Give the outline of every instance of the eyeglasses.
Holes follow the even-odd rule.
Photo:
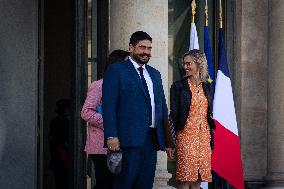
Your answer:
[[[185,67],[192,65],[194,62],[184,62],[181,64]]]

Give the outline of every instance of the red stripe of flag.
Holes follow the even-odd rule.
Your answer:
[[[212,169],[216,172],[222,177],[226,179],[231,185],[238,189],[244,189],[243,175],[242,166],[240,146],[239,137],[227,129],[217,121],[215,119],[216,129],[214,133],[215,142],[214,147],[215,145],[212,155]]]

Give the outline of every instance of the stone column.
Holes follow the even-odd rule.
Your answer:
[[[283,44],[284,36],[284,17],[283,13],[284,9],[284,4],[282,0],[269,0],[269,41],[269,53],[268,76],[268,168],[266,180],[269,188],[284,188],[284,115],[284,57],[284,42]]]
[[[256,188],[261,188],[263,183],[263,179],[266,175],[267,169],[267,106],[268,64],[268,0],[254,1],[240,0],[242,1],[236,1],[236,34],[235,39],[237,50],[237,60],[232,71],[235,79],[233,82],[233,86],[238,124],[239,128],[239,134],[241,141],[242,158],[243,162],[243,168],[245,179],[249,187]],[[231,4],[234,0],[230,0]]]
[[[162,0],[147,0],[143,1],[139,0],[111,0],[110,3],[110,51],[117,49],[122,49],[127,50],[131,34],[138,30],[142,30],[148,33],[153,39],[153,44],[152,57],[149,64],[159,70],[162,76],[163,84],[166,97],[168,93],[168,1]],[[158,152],[158,160],[154,188],[161,188],[165,189],[168,188],[167,181],[172,177],[167,171],[167,157],[165,152]]]

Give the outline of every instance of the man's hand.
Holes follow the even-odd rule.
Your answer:
[[[175,157],[175,149],[173,148],[166,148],[166,151],[167,155],[170,159],[174,159]]]
[[[107,140],[107,145],[109,150],[114,151],[119,151],[120,149],[120,145],[119,141],[117,137],[113,137],[115,138],[111,138]]]

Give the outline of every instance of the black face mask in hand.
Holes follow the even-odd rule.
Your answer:
[[[118,151],[116,152],[108,150],[107,153],[107,166],[111,173],[116,174],[114,175],[118,175],[121,171],[122,163],[122,151]]]

